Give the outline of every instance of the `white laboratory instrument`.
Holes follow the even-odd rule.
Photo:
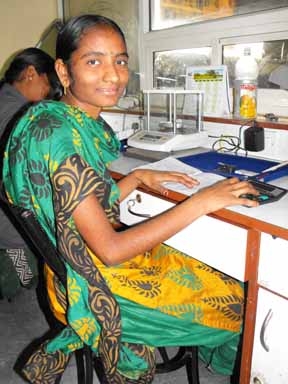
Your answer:
[[[206,146],[204,145],[207,144],[207,133],[203,131],[191,134],[178,134],[174,135],[170,133],[157,132],[153,131],[151,132],[142,130],[137,132],[133,135],[128,138],[128,146],[130,146],[141,149],[159,151],[164,152],[168,152],[187,149]]]
[[[203,91],[187,90],[177,90],[173,89],[165,90],[158,90],[144,90],[144,127],[128,138],[128,146],[146,150],[168,152],[206,146],[208,139],[208,134],[203,129],[203,101],[204,95]],[[186,104],[188,99],[192,106],[189,115],[183,113],[184,101]]]

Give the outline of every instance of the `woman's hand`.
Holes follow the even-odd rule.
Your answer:
[[[139,169],[134,171],[134,174],[138,181],[140,186],[140,183],[166,196],[168,195],[169,191],[164,185],[164,183],[169,182],[173,182],[182,184],[187,187],[192,188],[200,183],[197,180],[190,176],[186,174],[181,172],[167,171],[162,171]]]
[[[199,199],[199,202],[204,210],[204,214],[212,212],[225,207],[236,205],[243,205],[249,207],[255,207],[259,205],[257,201],[249,199],[244,195],[250,194],[255,195],[259,195],[258,191],[247,181],[240,181],[236,178],[230,178],[216,183],[209,187],[204,188],[190,198],[195,200]]]

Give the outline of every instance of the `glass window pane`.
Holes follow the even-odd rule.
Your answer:
[[[240,56],[242,55],[245,47],[250,47],[251,54],[255,59],[257,61],[259,70],[258,79],[258,88],[275,88],[288,89],[288,40],[276,40],[274,41],[265,41],[257,43],[227,45],[223,46],[223,64],[227,65],[229,76],[230,87],[233,87],[235,78],[235,65]]]
[[[158,89],[165,88],[185,88],[186,72],[187,66],[196,66],[211,65],[211,47],[202,47],[198,48],[177,50],[154,52],[154,60],[153,69],[154,67],[153,76],[153,87]]]
[[[256,1],[246,0],[205,0],[201,1],[191,0],[150,0],[150,6],[152,19],[151,22],[151,30],[158,30],[186,24],[238,15],[242,15],[261,11],[274,9],[288,6],[288,0],[260,0]]]

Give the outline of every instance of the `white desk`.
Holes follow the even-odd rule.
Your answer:
[[[279,356],[287,356],[288,335],[286,323],[288,311],[288,295],[287,282],[288,260],[288,194],[277,202],[254,208],[248,208],[240,206],[220,210],[197,220],[166,242],[171,245],[228,274],[248,283],[241,369],[240,384],[257,383],[288,384],[288,371],[285,359]],[[121,211],[122,218],[128,225],[143,220],[132,215],[127,212],[126,200],[134,199],[137,193],[141,193],[142,201],[134,209],[146,213],[157,214],[187,197],[171,192],[169,201],[146,190],[139,190],[122,202]],[[122,157],[111,165],[111,170],[121,174],[127,174],[132,168],[145,164],[145,161]],[[288,176],[272,183],[288,188]],[[272,320],[267,321],[272,312]],[[259,291],[259,304],[257,304]],[[115,174],[116,178],[120,175]]]
[[[239,213],[248,217],[255,219],[280,227],[288,229],[288,194],[277,202],[265,205],[263,205],[253,209],[245,207],[240,206],[227,208],[228,210]],[[124,175],[129,173],[133,168],[147,164],[149,162],[139,159],[135,159],[121,155],[119,159],[112,163],[110,169],[114,171]],[[284,188],[288,188],[288,175],[272,182],[271,183]]]
[[[240,206],[231,208],[228,209],[245,215],[252,218],[266,222],[270,224],[288,229],[288,193],[284,197],[277,202],[266,204],[268,205],[263,205],[253,209]],[[270,183],[284,188],[288,188],[288,176],[285,176]]]

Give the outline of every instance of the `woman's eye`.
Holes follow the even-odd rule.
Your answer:
[[[128,66],[128,60],[122,59],[118,59],[116,63],[119,65],[124,66]]]
[[[91,59],[87,62],[88,64],[93,66],[94,65],[98,65],[100,63],[99,60],[95,59]]]

